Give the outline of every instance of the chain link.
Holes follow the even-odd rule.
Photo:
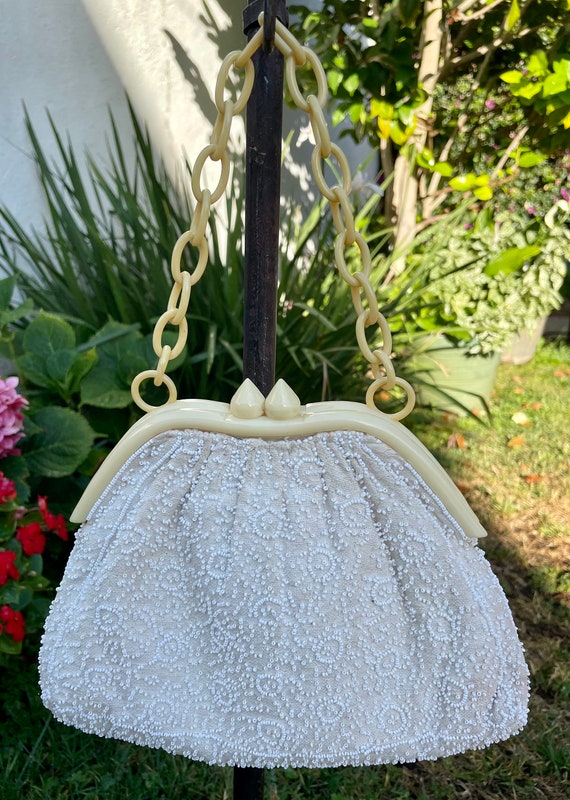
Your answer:
[[[297,107],[308,114],[316,143],[311,159],[312,170],[318,189],[329,203],[337,235],[334,248],[336,268],[350,288],[352,300],[357,315],[356,337],[361,353],[369,364],[373,380],[366,393],[366,404],[376,410],[375,398],[378,392],[389,392],[398,386],[406,396],[405,407],[395,413],[385,415],[397,420],[403,419],[413,409],[415,402],[414,390],[408,382],[396,376],[392,360],[392,337],[387,321],[380,311],[376,295],[370,281],[372,267],[370,251],[364,238],[357,230],[349,195],[352,188],[352,174],[344,152],[331,139],[323,111],[328,98],[327,78],[319,59],[310,49],[300,44],[286,27],[277,19],[274,45],[285,57],[285,73],[290,94]],[[210,142],[198,155],[192,172],[191,187],[196,203],[191,227],[177,241],[172,254],[171,271],[174,282],[166,310],[155,324],[152,343],[158,359],[157,369],[142,371],[132,382],[132,394],[135,401],[146,412],[154,409],[140,397],[140,384],[151,378],[156,386],[165,385],[169,394],[168,403],[176,401],[176,388],[166,372],[168,363],[182,352],[186,344],[188,331],[186,316],[192,288],[202,277],[208,262],[208,244],[206,233],[211,206],[225,194],[230,172],[230,163],[227,149],[233,117],[242,112],[248,102],[254,82],[254,67],[251,58],[263,42],[263,14],[259,18],[260,28],[243,50],[230,52],[221,65],[215,89],[215,103],[218,112]],[[220,176],[213,192],[201,186],[201,177],[207,160],[220,163]],[[312,69],[317,87],[317,93],[304,96],[297,79],[297,70],[308,66]],[[231,70],[243,70],[243,84],[235,102],[225,96]],[[192,273],[181,268],[183,253],[188,243],[199,250],[198,262]],[[340,184],[329,185],[324,177],[323,162],[332,158],[336,161],[340,176]],[[163,342],[164,328],[169,324],[178,328],[177,342],[173,347]],[[381,338],[381,345],[373,349],[368,342],[365,330],[376,325]],[[348,248],[358,251],[352,258],[347,258]],[[351,273],[347,261],[360,267]]]

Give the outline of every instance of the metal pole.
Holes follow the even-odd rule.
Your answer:
[[[247,107],[246,122],[245,254],[244,277],[244,322],[243,377],[251,379],[265,396],[275,383],[275,365],[278,262],[283,91],[283,56],[275,49],[270,49],[270,42],[266,40],[266,45],[254,54],[255,82]],[[264,788],[264,772],[262,768],[235,767],[233,778],[233,800],[263,800]],[[250,0],[244,11],[244,33],[250,40],[258,28],[258,15],[270,7],[283,24],[289,24],[285,0],[278,3],[261,0]]]
[[[247,107],[246,128],[245,248],[244,293],[244,378],[250,378],[264,395],[268,394],[275,382],[275,353],[277,294],[277,267],[279,243],[280,182],[283,94],[283,56],[275,49],[268,53],[261,47],[254,56],[255,82]],[[250,40],[258,28],[257,17],[266,4],[261,0],[250,0],[244,12],[244,32]],[[285,25],[288,21],[286,3],[281,0],[277,9],[277,16]]]

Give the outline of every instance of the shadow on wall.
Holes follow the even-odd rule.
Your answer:
[[[195,101],[212,127],[216,121],[217,111],[213,96],[205,82],[198,66],[192,59],[189,53],[171,30],[163,29],[172,46],[174,56],[184,78],[190,85],[193,91]],[[219,4],[230,19],[230,25],[225,28],[221,28],[205,1],[202,1],[202,12],[199,17],[199,23],[203,28],[209,40],[215,45],[221,62],[229,52],[236,49],[236,30],[241,32],[243,28],[242,15],[243,8],[241,4],[231,3]]]
[[[196,64],[192,61],[187,52],[173,33],[166,29],[162,30],[171,43],[175,59],[185,79],[190,85],[193,91],[195,101],[202,111],[204,116],[213,127],[215,121],[217,112],[215,104],[211,95]]]
[[[282,195],[287,196],[299,196],[299,186],[301,190],[300,202],[302,206],[311,207],[315,197],[315,188],[307,165],[310,161],[312,146],[305,133],[308,123],[308,116],[296,109],[292,109],[284,105],[283,124],[284,138],[287,143],[284,147],[283,162]],[[163,29],[164,33],[170,42],[176,62],[184,78],[192,88],[195,102],[213,128],[217,113],[213,96],[204,79],[197,63],[193,61],[189,52],[171,30]],[[224,5],[223,11],[230,17],[231,22],[229,27],[221,28],[205,2],[203,2],[203,11],[198,19],[209,39],[216,47],[221,62],[231,50],[236,49],[236,29],[241,31],[243,27],[242,15],[243,7],[234,3]],[[239,174],[243,174],[243,165],[241,159],[233,160]],[[230,149],[233,154],[242,153],[243,146],[234,144]],[[235,88],[239,86],[239,77],[233,75]]]

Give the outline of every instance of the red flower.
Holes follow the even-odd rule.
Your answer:
[[[15,564],[16,554],[12,551],[0,551],[0,586],[6,584],[8,578],[18,579],[21,576]]]
[[[22,544],[24,553],[29,556],[42,553],[45,547],[46,541],[46,537],[42,534],[40,523],[32,521],[29,525],[18,527],[16,537]]]
[[[38,496],[38,506],[46,527],[55,532],[58,537],[65,541],[68,541],[68,534],[65,520],[62,514],[56,516],[50,512],[47,506],[47,497]]]
[[[68,534],[65,520],[62,514],[58,514],[54,520],[53,529],[58,537],[64,541],[68,541]]]
[[[11,636],[15,642],[21,642],[25,636],[25,621],[21,612],[15,611],[8,605],[4,605],[0,610],[0,617],[5,623],[4,628],[5,632]]]
[[[3,472],[0,470],[0,504],[4,504],[9,501],[15,499],[16,495],[15,485],[14,482],[5,477]]]

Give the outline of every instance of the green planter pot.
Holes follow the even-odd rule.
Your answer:
[[[444,336],[440,336],[435,339],[426,340],[426,346],[420,350],[411,362],[415,377],[415,387],[419,405],[430,406],[462,415],[472,411],[476,413],[486,410],[495,382],[500,359],[500,353],[485,355],[471,355],[453,341]]]

